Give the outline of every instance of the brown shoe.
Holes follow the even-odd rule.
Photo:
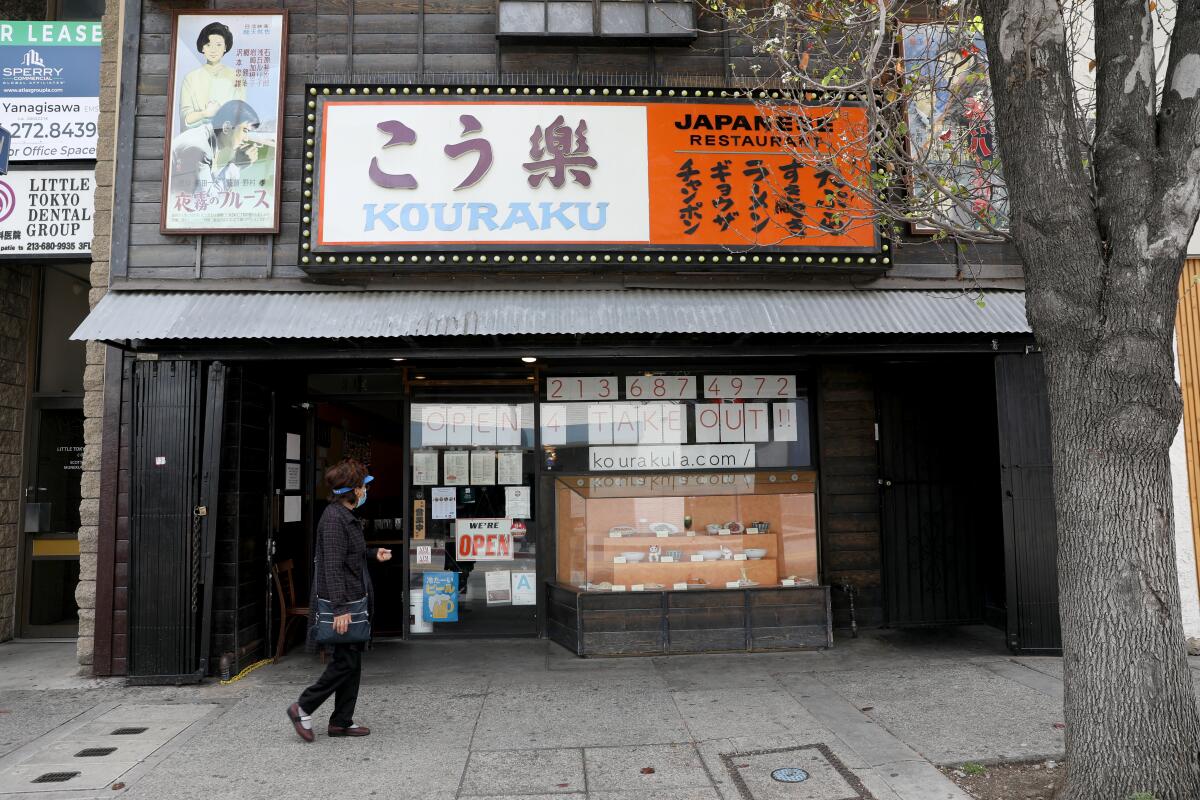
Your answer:
[[[370,735],[370,729],[364,726],[352,724],[347,727],[342,727],[330,725],[327,731],[329,737],[358,737]]]
[[[287,717],[291,720],[297,734],[306,742],[313,742],[315,738],[315,732],[310,728],[305,728],[301,722],[301,711],[298,703],[293,703],[286,711]]]

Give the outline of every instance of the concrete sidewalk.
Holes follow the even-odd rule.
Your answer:
[[[321,670],[314,658],[297,653],[228,687],[131,688],[118,681],[72,677],[71,645],[0,644],[0,797],[52,797],[29,789],[55,790],[55,797],[208,798],[284,798],[311,796],[422,798],[544,798],[550,795],[595,800],[961,800],[966,797],[933,765],[1062,756],[1060,661],[1009,657],[998,634],[981,628],[950,631],[873,631],[822,652],[597,660],[583,660],[544,640],[382,642],[366,656],[357,720],[374,730],[366,740],[328,739],[323,733],[331,703],[317,712],[318,741],[306,745],[294,735],[282,711]],[[92,749],[96,735],[116,752],[86,760],[89,770],[60,784],[30,784],[35,775],[79,770],[73,748]],[[119,740],[107,729],[113,724],[140,727],[148,730]]]

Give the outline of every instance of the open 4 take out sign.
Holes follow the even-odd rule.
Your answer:
[[[456,525],[456,557],[458,561],[513,561],[513,542],[511,530],[511,519],[458,519]]]
[[[884,269],[887,256],[869,203],[847,183],[848,175],[869,175],[865,110],[855,106],[788,105],[763,108],[744,98],[714,96],[668,97],[666,91],[602,96],[594,89],[561,89],[552,97],[475,87],[419,90],[409,87],[350,88],[310,86],[309,123],[316,136],[306,155],[305,171],[313,185],[302,237],[300,264],[311,270],[397,264],[530,269],[577,263],[584,267],[643,265],[661,269],[701,269],[729,265]],[[829,170],[821,149],[840,148],[839,170]]]

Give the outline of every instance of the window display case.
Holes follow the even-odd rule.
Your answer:
[[[565,477],[555,480],[557,527],[557,582],[584,591],[619,591],[711,589],[817,585],[818,577],[814,472],[775,471],[752,473]]]
[[[828,587],[819,585],[816,521],[816,473],[800,469],[735,473],[600,475],[559,475],[552,479],[556,528],[556,580],[549,585],[548,630],[550,637],[581,655],[613,655],[809,648],[831,646]]]

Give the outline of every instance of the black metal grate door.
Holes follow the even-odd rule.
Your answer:
[[[129,658],[128,671],[130,678],[184,676],[196,670],[199,610],[200,530],[193,517],[199,491],[202,414],[202,365],[197,361],[137,361],[134,376],[130,470],[130,566],[128,601]]]
[[[1052,654],[1062,651],[1056,567],[1057,542],[1051,454],[1050,421],[1041,354],[1024,355],[999,355],[995,361],[1001,481],[1008,598],[1008,643],[1017,652]]]
[[[990,363],[944,359],[937,361],[885,365],[880,373],[878,405],[884,587],[887,618],[892,626],[973,623],[984,620],[985,577],[981,559],[986,557],[988,543],[1000,538],[995,472],[994,421]]]

